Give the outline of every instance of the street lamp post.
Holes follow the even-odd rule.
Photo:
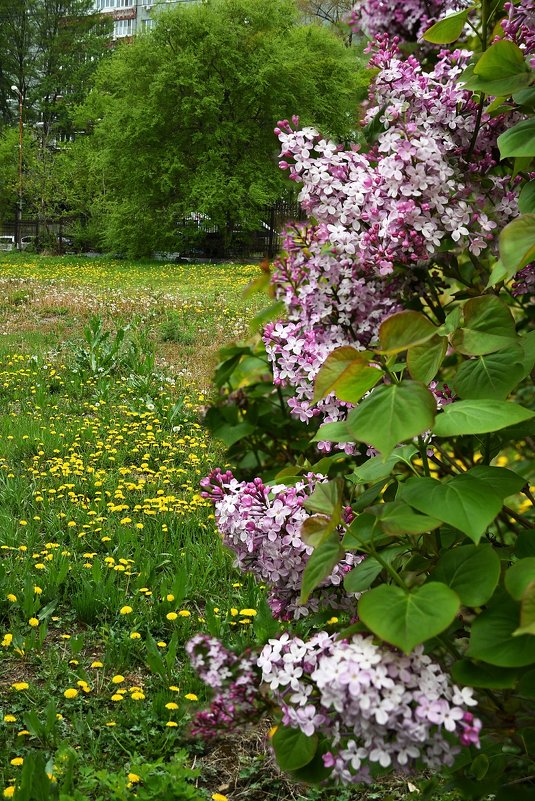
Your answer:
[[[23,189],[23,98],[22,93],[17,86],[13,85],[10,88],[18,95],[19,105],[19,147],[18,170],[18,202],[16,212],[16,238],[17,248],[21,250],[22,228]]]

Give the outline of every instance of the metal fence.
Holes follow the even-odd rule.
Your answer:
[[[273,258],[282,247],[282,232],[287,222],[303,220],[306,216],[296,200],[281,200],[264,209],[257,227],[252,231],[235,227],[231,230],[224,231],[216,225],[205,215],[198,213],[192,213],[178,223],[174,256],[192,260],[205,259],[235,258],[240,259]],[[55,244],[59,250],[76,248],[76,236],[71,243],[72,231],[78,222],[78,218],[67,217],[57,220],[43,222],[33,218],[24,218],[18,223],[14,221],[0,222],[0,236],[12,236],[17,240],[17,225],[20,225],[20,236],[23,241],[23,246],[48,247]]]

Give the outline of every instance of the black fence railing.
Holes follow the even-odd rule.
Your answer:
[[[265,208],[254,230],[246,230],[237,226],[230,226],[226,229],[218,227],[208,216],[194,212],[178,222],[176,239],[171,246],[173,250],[172,256],[192,260],[230,258],[244,259],[251,258],[273,258],[282,248],[282,231],[289,222],[303,220],[306,216],[297,201],[281,200]],[[67,217],[45,222],[32,218],[24,218],[19,221],[0,221],[0,237],[13,237],[15,244],[20,237],[23,249],[39,250],[54,247],[59,251],[68,250],[88,250],[87,243],[78,246],[81,230],[78,218]],[[5,248],[0,241],[0,250]]]

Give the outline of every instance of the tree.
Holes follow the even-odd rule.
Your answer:
[[[0,0],[0,113],[5,123],[11,124],[16,120],[17,112],[12,85],[16,86],[22,95],[25,117],[28,122],[41,121],[46,137],[53,129],[67,136],[73,132],[68,111],[71,104],[81,102],[89,87],[88,82],[102,57],[108,52],[111,21],[101,15],[92,13],[93,0],[19,0],[15,4],[9,0]]]
[[[111,59],[101,64],[94,89],[84,108],[84,114],[95,121],[94,149],[99,171],[104,164],[106,196],[105,236],[108,247],[139,255],[162,249],[177,249],[179,221],[195,211],[205,215],[220,228],[227,249],[238,231],[249,231],[258,225],[262,209],[288,191],[288,184],[277,165],[277,149],[273,129],[279,119],[295,114],[344,140],[356,125],[355,112],[360,86],[354,58],[332,31],[317,25],[303,26],[293,0],[211,0],[205,4],[181,6],[160,16],[153,32],[137,38],[132,45],[119,47]]]
[[[330,25],[341,34],[348,45],[352,44],[352,32],[345,22],[354,4],[353,0],[297,0],[298,6],[305,16],[306,19],[315,19],[321,23]]]

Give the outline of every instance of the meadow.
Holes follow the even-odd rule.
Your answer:
[[[413,786],[404,778],[390,780],[386,789],[320,791],[292,784],[278,772],[266,744],[269,725],[207,744],[190,737],[188,722],[207,696],[184,655],[184,644],[193,633],[206,630],[240,651],[277,630],[264,598],[264,588],[237,571],[218,539],[211,509],[199,494],[198,480],[225,457],[221,446],[202,428],[202,414],[211,397],[211,377],[221,345],[251,336],[251,320],[263,301],[244,297],[243,290],[260,272],[256,265],[186,265],[10,255],[0,262],[0,795],[26,801],[120,801],[131,798],[162,801],[322,799],[404,799]]]

